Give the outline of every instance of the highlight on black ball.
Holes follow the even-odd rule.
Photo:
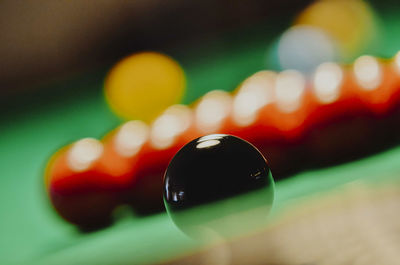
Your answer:
[[[264,226],[273,201],[274,195],[274,183],[270,169],[264,156],[249,142],[234,136],[222,134],[212,134],[195,139],[188,143],[175,154],[164,175],[163,196],[166,209],[173,222],[184,232],[190,236],[197,238],[203,238],[211,232],[224,237],[230,237]]]

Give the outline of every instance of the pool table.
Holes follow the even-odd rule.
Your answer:
[[[144,216],[140,216],[122,207],[116,213],[120,218],[111,226],[94,232],[82,233],[59,217],[52,208],[47,197],[43,181],[44,168],[50,156],[61,147],[83,137],[101,137],[123,121],[112,113],[105,102],[102,89],[105,75],[111,65],[101,65],[97,68],[48,83],[40,90],[31,95],[23,95],[12,102],[1,107],[0,124],[0,169],[0,207],[2,211],[0,221],[0,264],[135,264],[174,263],[205,248],[203,244],[189,238],[176,227],[165,212]],[[266,53],[281,32],[290,25],[290,18],[275,17],[262,24],[248,28],[233,30],[207,42],[185,49],[171,49],[165,51],[181,63],[187,75],[188,84],[183,103],[190,103],[208,91],[215,89],[231,91],[245,78],[257,71],[274,65],[266,65]],[[383,152],[344,164],[297,173],[285,179],[276,182],[276,195],[270,219],[274,223],[296,207],[298,201],[334,193],[350,183],[354,185],[392,183],[400,173],[400,148],[395,146]],[[379,42],[361,52],[383,57],[391,58],[400,49],[400,20],[398,16],[399,8],[393,8],[393,5],[377,5],[376,11],[380,20]]]

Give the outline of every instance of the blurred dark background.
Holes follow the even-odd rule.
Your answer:
[[[290,16],[306,6],[311,0],[288,0],[272,1],[252,0],[192,1],[174,0],[170,1],[152,0],[138,0],[134,1],[118,0],[102,0],[96,1],[84,0],[54,1],[50,0],[26,1],[3,0],[0,4],[0,78],[1,99],[7,100],[22,92],[34,91],[44,83],[76,73],[92,67],[114,62],[123,56],[138,50],[164,50],[171,46],[175,49],[186,48],[196,44],[196,40],[212,38],[222,32],[244,27],[250,27],[271,17]]]

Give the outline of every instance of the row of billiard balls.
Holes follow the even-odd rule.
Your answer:
[[[188,143],[175,154],[165,171],[163,186],[163,195],[165,207],[169,215],[176,225],[188,234],[200,237],[210,231],[228,236],[236,234],[241,231],[254,228],[259,225],[263,225],[273,201],[274,193],[274,184],[271,172],[266,160],[260,152],[250,143],[237,137],[223,134],[212,134],[195,139]],[[106,216],[85,216],[85,212],[76,212],[82,215],[81,221],[75,223],[83,229],[98,228],[99,224],[105,224],[109,220],[103,220]],[[98,205],[98,200],[103,200],[105,208],[115,206],[115,198],[101,194],[89,197],[93,200],[93,205]],[[75,211],[76,204],[63,204],[63,211]],[[53,203],[57,203],[58,195],[49,191],[49,195]],[[80,198],[76,197],[77,203],[89,203],[85,201],[79,202]],[[85,191],[83,187],[81,191],[83,199]]]

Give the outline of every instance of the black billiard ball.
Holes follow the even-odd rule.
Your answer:
[[[163,190],[164,202],[167,212],[177,226],[186,233],[192,236],[200,237],[210,230],[224,236],[235,235],[244,231],[254,229],[263,225],[273,202],[274,192],[274,184],[271,172],[266,160],[260,152],[250,143],[235,136],[220,134],[213,134],[198,138],[188,143],[178,151],[171,161],[165,173]]]

